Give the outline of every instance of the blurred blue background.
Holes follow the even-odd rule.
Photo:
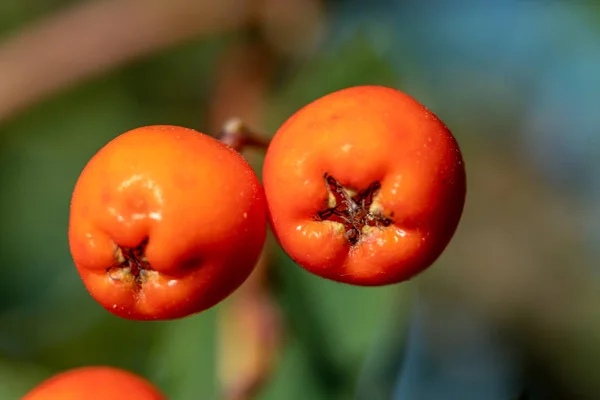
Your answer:
[[[184,320],[155,323],[124,321],[105,312],[87,294],[70,259],[66,234],[71,191],[84,164],[105,142],[133,127],[162,123],[188,126],[213,135],[232,112],[269,134],[302,105],[331,91],[357,84],[391,85],[414,96],[446,122],[461,144],[468,173],[468,197],[463,220],[449,248],[433,267],[409,283],[385,288],[355,288],[323,281],[300,270],[279,250],[271,266],[273,294],[284,316],[287,337],[273,373],[256,399],[387,399],[401,400],[600,399],[600,175],[600,6],[591,1],[446,1],[270,0],[260,3],[230,0],[211,6],[205,1],[115,0],[108,2],[50,0],[6,1],[0,4],[0,256],[3,274],[0,283],[0,399],[17,399],[38,382],[60,370],[88,364],[109,364],[133,370],[156,383],[173,399],[217,398],[215,362],[218,357],[218,316],[224,305]],[[249,154],[250,159],[259,171],[261,154]]]

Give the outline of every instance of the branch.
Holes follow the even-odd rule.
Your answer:
[[[171,0],[94,0],[83,4],[79,4],[32,24],[0,44],[0,122],[27,107],[58,91],[117,67],[136,58],[152,53],[191,38],[239,28],[249,22],[252,12],[248,1],[238,0]]]

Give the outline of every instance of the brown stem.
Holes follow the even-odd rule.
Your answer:
[[[219,366],[218,373],[220,382],[222,398],[228,400],[247,400],[255,397],[269,379],[275,367],[277,356],[283,340],[283,321],[280,315],[280,311],[272,295],[265,275],[270,261],[270,253],[267,249],[263,254],[254,272],[247,282],[223,304],[218,317],[219,339]]]
[[[281,346],[284,329],[278,306],[272,296],[268,273],[271,261],[270,250],[275,244],[269,237],[262,256],[250,278],[221,305],[218,323],[219,348],[218,353],[218,376],[223,400],[249,400],[257,394],[269,379],[275,367],[276,357]],[[262,125],[267,92],[272,80],[275,60],[266,45],[259,40],[232,45],[217,63],[214,90],[211,96],[210,111],[212,129],[220,131],[219,139],[244,155],[251,165],[257,166],[262,156],[247,150],[268,148],[270,139],[265,135],[260,135],[247,127]],[[238,117],[226,120],[231,114]]]
[[[253,5],[250,1],[230,0],[213,1],[207,0],[94,0],[74,5],[55,14],[33,23],[0,43],[0,121],[62,89],[116,67],[141,56],[149,54],[194,37],[235,29],[247,25],[253,17]]]
[[[238,118],[232,118],[226,122],[218,138],[223,142],[241,153],[246,148],[258,148],[266,150],[270,144],[270,139],[263,137],[249,128]]]
[[[278,60],[271,50],[261,40],[244,40],[227,49],[217,63],[215,68],[214,89],[211,96],[210,111],[211,118],[210,125],[213,131],[221,131],[219,136],[222,141],[240,152],[247,148],[267,149],[270,140],[266,135],[262,135],[248,127],[259,127],[264,119],[265,106],[268,88],[273,77],[275,66]]]

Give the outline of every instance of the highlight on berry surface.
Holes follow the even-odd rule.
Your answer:
[[[368,286],[398,283],[411,278],[431,265],[442,253],[450,241],[458,225],[464,206],[466,191],[466,174],[459,146],[449,129],[431,112],[413,98],[395,89],[379,86],[357,86],[331,93],[303,107],[288,119],[275,134],[267,152],[263,169],[263,179],[271,226],[281,246],[295,262],[310,272],[325,278],[345,283]]]
[[[228,146],[209,136],[187,128],[172,126],[148,126],[135,129],[118,136],[96,153],[82,171],[72,195],[69,228],[69,243],[75,265],[88,291],[107,310],[124,318],[142,320],[161,320],[179,318],[202,311],[218,303],[243,283],[252,271],[265,241],[267,220],[264,193],[255,173],[241,155]]]

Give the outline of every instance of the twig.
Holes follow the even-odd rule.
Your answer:
[[[194,37],[235,29],[247,24],[253,12],[249,7],[250,2],[241,0],[222,0],[218,1],[202,0],[95,0],[79,4],[33,23],[0,44],[0,121],[4,120],[27,107],[56,92],[137,58],[157,51]]]
[[[270,255],[268,249],[263,255],[253,274],[245,284],[224,303],[219,315],[219,367],[218,372],[223,400],[248,400],[253,398],[268,380],[274,370],[277,356],[283,340],[283,326],[279,309],[270,293],[266,274],[270,260]]]
[[[275,366],[276,357],[282,344],[284,329],[278,307],[271,294],[271,286],[268,278],[273,242],[271,237],[265,244],[265,250],[252,275],[222,306],[219,316],[219,334],[218,373],[222,399],[229,400],[250,400],[257,394],[269,379]],[[261,40],[232,45],[217,64],[214,91],[211,96],[210,111],[212,129],[217,130],[221,127],[219,139],[241,153],[252,163],[252,153],[245,151],[254,148],[266,149],[270,139],[254,132],[245,125],[258,126],[262,123],[266,96],[274,71],[274,59]],[[223,123],[226,115],[239,116]]]
[[[239,151],[243,149],[251,147],[263,149],[267,149],[271,140],[258,134],[249,128],[238,118],[231,118],[230,120],[226,121],[219,137],[222,142]]]

